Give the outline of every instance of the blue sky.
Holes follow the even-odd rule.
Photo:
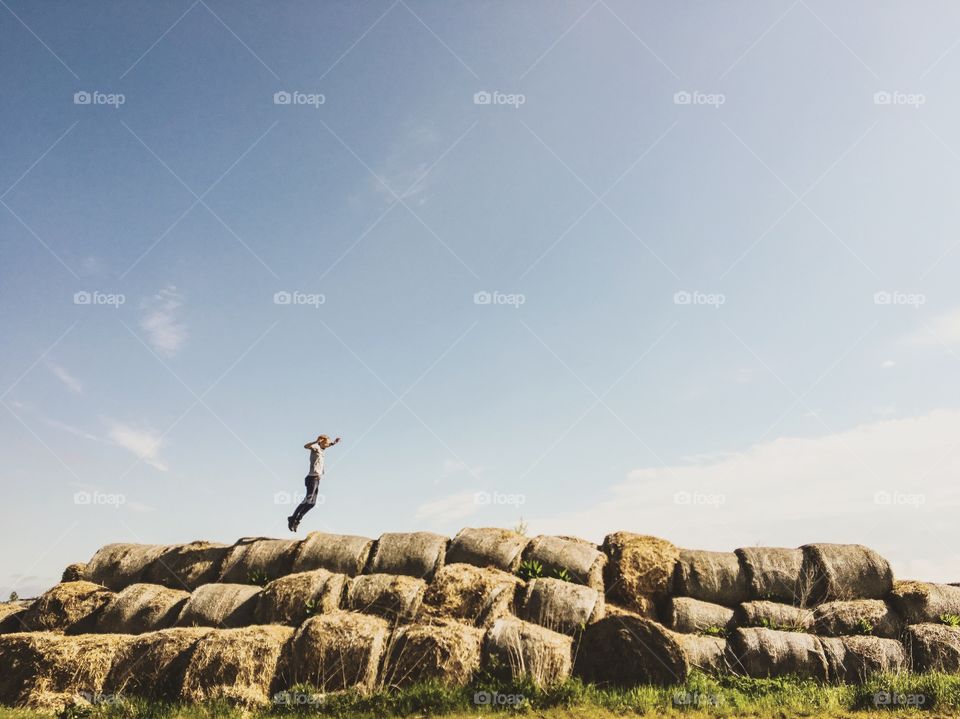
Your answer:
[[[956,521],[960,459],[960,289],[957,285],[960,164],[960,8],[935,2],[920,16],[903,3],[651,3],[647,2],[385,3],[31,3],[3,0],[0,16],[0,243],[3,535],[0,592],[28,595],[54,583],[63,567],[111,541],[175,542],[285,534],[290,494],[302,491],[306,441],[321,431],[344,438],[329,454],[321,499],[302,528],[375,536],[385,531],[515,525],[598,540],[609,531],[632,529],[703,549],[858,540],[888,555],[900,577],[960,581]]]

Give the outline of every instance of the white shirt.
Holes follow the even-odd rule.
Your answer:
[[[324,450],[317,442],[309,446],[310,452],[310,470],[308,476],[322,476],[324,469]]]

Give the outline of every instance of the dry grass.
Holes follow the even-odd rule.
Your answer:
[[[346,576],[321,569],[287,575],[271,582],[260,593],[254,616],[258,624],[283,624],[297,626],[313,614],[329,613],[338,609],[345,589]]]
[[[522,580],[506,572],[491,568],[484,569],[467,564],[446,564],[436,575],[426,590],[423,600],[422,614],[428,618],[450,618],[478,626],[488,626],[501,617],[516,613],[516,595],[523,586]]]
[[[371,561],[370,572],[403,575],[421,578],[429,581],[444,564],[447,545],[450,540],[444,536],[428,532],[415,532],[411,533],[385,533],[377,540]]]
[[[528,582],[520,617],[562,634],[572,634],[603,617],[605,609],[602,593],[590,587],[551,578],[540,578]]]
[[[144,573],[144,581],[180,590],[192,591],[198,587],[217,580],[223,560],[230,549],[229,545],[199,541],[186,544],[171,546],[148,565]]]
[[[496,675],[515,681],[527,678],[537,687],[552,687],[568,679],[572,670],[572,638],[540,626],[511,617],[497,620],[487,633],[484,643],[484,654],[487,666]]]
[[[562,570],[569,574],[574,582],[592,587],[600,592],[604,592],[603,573],[607,558],[595,545],[579,539],[540,535],[531,540],[523,554],[523,560],[539,562],[548,572]]]
[[[400,687],[427,680],[435,680],[443,683],[462,686],[469,683],[480,665],[483,630],[451,620],[438,620],[429,624],[411,624],[395,629],[387,654],[381,684],[388,687]]]
[[[108,544],[98,550],[87,565],[85,575],[88,580],[101,584],[112,590],[120,590],[131,584],[141,582],[149,565],[170,548],[166,545],[154,545],[123,543]]]
[[[382,574],[371,574],[350,579],[346,592],[345,608],[354,611],[381,616],[390,620],[398,620],[402,621],[412,619],[418,612],[427,586],[423,580],[410,576]]]
[[[679,551],[675,545],[661,538],[618,531],[605,537],[602,548],[608,558],[605,570],[607,596],[642,615],[648,614],[650,606],[656,599],[667,595],[672,589],[675,565],[679,557]]]
[[[173,700],[178,699],[192,651],[200,640],[214,630],[210,628],[172,628],[146,634],[134,638],[119,649],[103,686],[104,694],[135,696],[158,700]]]
[[[27,631],[39,631],[85,629],[94,621],[97,615],[115,596],[112,592],[97,584],[84,581],[57,584],[39,597],[20,618]]]
[[[97,618],[93,630],[102,633],[116,633],[139,634],[159,630],[172,626],[183,606],[191,596],[188,592],[175,590],[152,584],[133,584],[111,598]]]
[[[310,532],[301,544],[292,569],[296,573],[320,569],[353,577],[361,574],[368,561],[374,543],[372,539],[358,536],[330,534],[318,532]]]
[[[254,577],[264,577],[269,581],[290,573],[296,553],[299,548],[299,542],[295,540],[285,540],[262,538],[243,538],[231,546],[222,560],[218,582],[238,584],[253,583]]]
[[[207,584],[193,591],[176,621],[176,626],[181,627],[201,626],[234,628],[253,624],[254,613],[261,590],[258,586],[239,584]]]
[[[520,564],[523,551],[530,540],[519,532],[498,528],[465,528],[454,537],[447,552],[446,560],[447,564],[469,564],[479,567],[491,567],[514,574]]]

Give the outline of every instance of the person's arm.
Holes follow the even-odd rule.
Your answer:
[[[338,444],[341,440],[341,438],[340,437],[336,437],[330,446],[332,446]]]
[[[304,449],[313,450],[316,444],[315,440],[304,445]]]

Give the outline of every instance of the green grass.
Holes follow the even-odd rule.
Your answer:
[[[309,686],[291,688],[291,702],[247,713],[224,704],[185,706],[130,699],[67,710],[61,719],[252,719],[318,717],[370,719],[385,717],[442,717],[456,719],[521,715],[538,719],[612,719],[619,716],[669,717],[679,719],[753,717],[760,719],[783,719],[789,717],[840,718],[874,716],[891,717],[960,716],[960,676],[939,674],[878,676],[863,685],[828,685],[796,678],[759,680],[731,676],[718,679],[695,673],[683,685],[672,687],[599,688],[572,680],[549,690],[540,690],[528,682],[505,684],[484,676],[465,689],[429,682],[404,689],[363,695],[352,691],[322,696]],[[0,719],[39,719],[44,714],[25,710],[0,709]]]

